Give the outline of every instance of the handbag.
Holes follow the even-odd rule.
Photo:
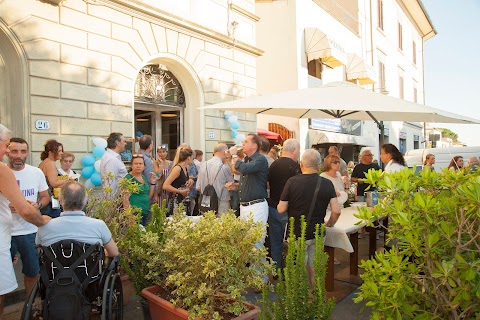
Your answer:
[[[322,183],[322,179],[319,175],[317,182],[313,197],[309,210],[307,217],[306,224],[308,229],[309,222],[310,222],[313,211],[317,198],[320,187]],[[284,247],[285,249],[285,244],[288,244],[288,223],[287,221],[284,232]]]

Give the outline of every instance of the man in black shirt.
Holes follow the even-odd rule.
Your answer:
[[[300,154],[300,145],[298,141],[294,139],[288,139],[283,144],[281,157],[272,163],[269,169],[268,179],[267,179],[270,189],[270,198],[268,199],[269,211],[268,223],[271,248],[271,258],[275,261],[277,268],[282,268],[282,254],[284,230],[288,220],[288,215],[280,215],[277,210],[277,206],[280,200],[280,197],[287,181],[291,177],[301,173],[298,161]]]
[[[371,185],[358,180],[365,178],[365,174],[367,173],[369,169],[373,169],[377,170],[380,169],[378,165],[372,162],[373,160],[373,155],[370,150],[364,150],[361,155],[361,163],[355,166],[351,176],[351,182],[358,182],[357,187],[357,200],[360,202],[364,202],[365,200],[364,194],[366,189]],[[372,191],[377,188],[372,187],[367,191]]]
[[[340,215],[341,210],[337,200],[336,192],[332,182],[318,175],[318,171],[321,160],[320,154],[314,149],[308,149],[303,154],[301,160],[301,168],[302,174],[290,178],[287,182],[282,193],[277,209],[280,215],[288,211],[288,217],[295,217],[294,231],[297,238],[301,235],[300,217],[304,214],[306,221],[312,201],[316,201],[312,212],[310,221],[307,223],[306,236],[307,262],[307,270],[309,274],[310,285],[313,289],[315,285],[313,262],[315,254],[315,244],[314,233],[316,224],[323,224],[325,219],[327,206],[330,204],[331,208],[331,215],[326,227],[333,227]],[[318,179],[322,179],[321,186],[316,199],[313,198]]]

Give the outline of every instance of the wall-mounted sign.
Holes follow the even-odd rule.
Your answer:
[[[50,128],[50,124],[48,120],[36,120],[35,123],[35,128],[38,130],[49,130]]]
[[[399,138],[402,139],[407,139],[407,133],[402,131],[399,133]]]
[[[322,130],[326,131],[330,131],[352,135],[362,136],[362,120],[332,119],[311,118],[310,125],[312,129]]]
[[[214,131],[208,131],[208,138],[210,139],[214,139],[215,138],[215,134]]]

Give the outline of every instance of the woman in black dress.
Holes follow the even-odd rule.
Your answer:
[[[176,157],[171,170],[163,185],[163,189],[171,193],[168,200],[168,215],[172,215],[174,211],[177,207],[179,203],[183,203],[187,211],[185,200],[189,192],[189,187],[187,187],[187,181],[189,180],[188,171],[190,165],[193,160],[193,150],[189,147],[179,146],[180,150],[178,152],[178,158]]]

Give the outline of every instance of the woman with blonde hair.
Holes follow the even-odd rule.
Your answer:
[[[58,197],[54,191],[57,188],[59,188],[69,180],[67,179],[59,179],[59,173],[55,164],[57,160],[60,160],[63,154],[63,145],[59,142],[53,139],[46,141],[44,146],[44,150],[41,154],[41,159],[42,161],[39,165],[39,167],[45,175],[47,183],[49,187],[49,191],[51,198],[51,202],[46,206],[41,209],[42,214],[47,215],[53,218],[59,217],[61,212],[59,203],[58,202]]]
[[[341,195],[340,191],[345,191],[345,186],[343,182],[339,171],[340,167],[340,158],[336,155],[330,155],[325,158],[324,163],[324,172],[319,175],[329,180],[333,183],[333,184],[337,194],[337,199]],[[343,203],[338,202],[343,208]]]
[[[435,164],[435,156],[432,154],[427,154],[424,163],[423,162],[424,166],[423,169],[428,168],[432,171],[435,171],[433,164]]]
[[[179,146],[172,168],[163,185],[163,189],[171,193],[168,200],[168,214],[171,216],[178,205],[183,202],[184,206],[186,205],[185,199],[189,192],[190,187],[187,183],[189,180],[189,167],[193,160],[193,150],[188,146]],[[189,208],[185,208],[185,212],[189,212]]]
[[[154,197],[154,202],[158,203],[159,206],[161,206],[163,201],[168,199],[168,195],[167,191],[163,187],[163,185],[170,172],[171,167],[173,162],[167,159],[168,150],[166,145],[161,145],[157,147],[157,159],[153,163],[154,172],[155,172],[158,178],[156,190]]]

